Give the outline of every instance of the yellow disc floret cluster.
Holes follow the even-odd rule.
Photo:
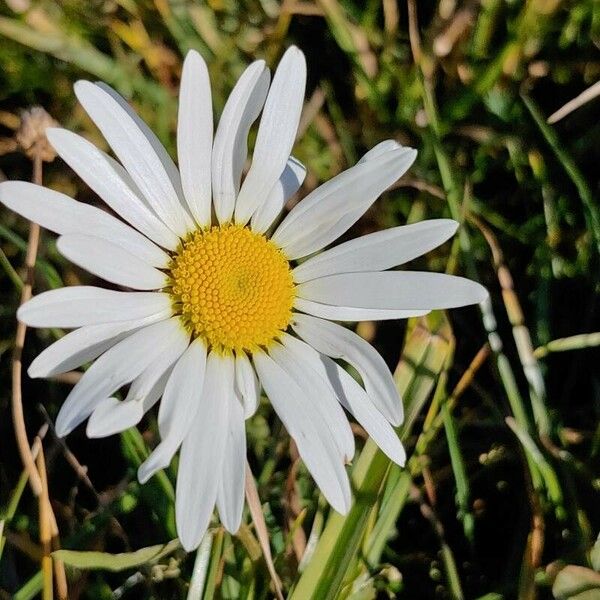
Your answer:
[[[290,323],[294,295],[294,285],[289,263],[281,251],[269,240],[245,227],[230,224],[196,231],[187,238],[173,258],[170,266],[171,292],[176,310],[193,335],[203,337],[210,346],[218,351],[252,350],[270,344]]]

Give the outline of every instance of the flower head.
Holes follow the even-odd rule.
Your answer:
[[[176,496],[178,534],[187,550],[198,546],[216,505],[223,525],[234,533],[239,527],[243,511],[246,443],[244,421],[256,410],[261,386],[297,445],[300,455],[332,507],[343,513],[349,509],[352,494],[344,464],[354,455],[354,440],[344,409],[353,416],[392,460],[403,465],[405,453],[393,427],[403,420],[402,402],[384,360],[364,339],[334,321],[398,319],[477,302],[487,297],[484,289],[472,281],[441,274],[388,270],[443,244],[458,227],[451,220],[432,220],[373,233],[323,251],[359,219],[382,192],[408,170],[417,153],[389,139],[375,147],[356,164],[307,195],[272,229],[287,200],[300,189],[305,173],[304,166],[291,156],[304,96],[306,67],[303,54],[293,46],[284,55],[272,80],[263,61],[254,62],[243,73],[227,101],[214,136],[210,87],[206,65],[197,52],[189,52],[183,68],[177,131],[178,168],[149,129],[115,91],[104,85],[81,81],[74,86],[78,98],[111,147],[118,161],[74,133],[59,128],[46,131],[52,146],[120,218],[54,191],[23,182],[0,183],[0,202],[59,235],[58,250],[76,264],[127,292],[80,285],[42,293],[21,307],[17,317],[30,326],[74,329],[39,355],[29,367],[30,377],[47,377],[93,362],[62,405],[55,427],[62,437],[86,420],[90,437],[106,436],[133,426],[160,399],[158,422],[161,441],[138,471],[142,483],[168,464],[181,446]],[[243,177],[249,129],[262,112],[250,167]],[[339,358],[354,366],[362,378],[362,386],[336,362]],[[114,396],[128,385],[124,401]]]

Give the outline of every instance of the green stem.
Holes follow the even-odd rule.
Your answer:
[[[10,262],[4,251],[0,248],[0,263],[11,280],[16,288],[20,291],[24,286],[23,282],[14,268]]]
[[[548,125],[542,115],[540,110],[532,99],[526,95],[522,95],[521,97],[525,105],[545,139],[555,154],[568,176],[577,188],[581,200],[584,206],[584,213],[587,225],[591,231],[595,241],[597,251],[600,256],[600,212],[594,201],[592,192],[588,184],[575,162],[568,153],[556,134],[553,128]]]
[[[196,553],[196,557],[191,578],[190,585],[187,596],[187,600],[201,600],[208,573],[210,563],[211,553],[213,542],[213,534],[209,529],[203,537],[202,541]]]

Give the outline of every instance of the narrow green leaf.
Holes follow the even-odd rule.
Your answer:
[[[600,535],[599,535],[590,553],[590,562],[593,568],[596,572],[600,572]]]
[[[600,211],[595,200],[591,189],[576,163],[566,150],[564,144],[559,140],[555,131],[551,126],[547,124],[540,110],[533,100],[527,96],[522,95],[522,99],[537,126],[553,151],[569,177],[577,189],[584,208],[584,214],[589,230],[593,236],[595,241],[597,251],[600,255]]]
[[[179,540],[175,539],[164,545],[157,545],[143,548],[134,552],[114,554],[94,551],[57,550],[51,554],[54,558],[62,561],[66,565],[80,569],[99,570],[106,570],[116,572],[141,566],[148,563],[154,563],[176,550],[180,546]]]
[[[352,482],[354,490],[354,502],[346,517],[332,511],[312,557],[291,595],[291,600],[303,600],[309,598],[318,598],[322,600],[334,600],[338,597],[348,570],[354,561],[363,540],[372,513],[392,462],[369,439],[358,458],[352,473]],[[403,358],[395,375],[395,379],[406,408],[405,424],[399,429],[399,434],[404,440],[408,435],[418,413],[427,399],[445,363],[451,345],[449,327],[443,315],[435,314],[427,317],[428,330],[419,323],[409,334],[403,354]]]
[[[187,600],[199,600],[201,599],[209,567],[213,538],[212,530],[208,530],[203,537],[202,541],[196,553],[196,557],[187,597]]]
[[[568,565],[558,573],[552,588],[553,596],[558,600],[591,600],[600,597],[600,574],[587,568],[575,565]]]
[[[223,551],[225,533],[222,528],[215,532],[210,557],[209,567],[205,579],[206,580],[204,592],[202,596],[203,600],[210,600],[214,597],[219,567]]]

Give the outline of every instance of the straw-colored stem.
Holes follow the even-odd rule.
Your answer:
[[[550,416],[546,407],[546,390],[543,376],[533,350],[533,346],[529,330],[526,325],[524,316],[519,299],[514,289],[512,276],[504,260],[503,253],[494,234],[485,224],[475,217],[472,218],[491,248],[495,268],[502,292],[503,301],[511,324],[515,343],[525,376],[528,382],[532,409],[540,435],[550,436],[551,431]]]
[[[42,595],[43,600],[52,600],[54,596],[53,591],[53,579],[52,558],[51,554],[52,532],[50,512],[50,502],[48,492],[44,453],[40,442],[40,450],[36,461],[40,479],[41,487],[41,492],[38,497],[39,511],[39,520],[40,542],[42,550],[41,567],[43,580]]]
[[[251,516],[255,526],[258,539],[275,590],[275,594],[278,600],[283,600],[283,596],[281,582],[275,569],[271,552],[268,533],[262,510],[254,476],[248,463],[246,463],[245,494]]]
[[[545,358],[549,353],[569,351],[600,346],[600,332],[591,333],[581,334],[553,340],[544,345],[535,349],[534,354],[537,358]]]
[[[26,325],[19,321],[17,327],[12,365],[12,413],[13,423],[18,449],[24,466],[28,473],[29,481],[35,496],[39,496],[42,491],[42,485],[29,444],[23,411],[21,377],[22,379],[22,356],[26,333]],[[34,269],[40,238],[40,226],[32,222],[30,228],[25,263],[27,271],[25,283],[22,289],[20,303],[22,305],[31,298],[34,275]],[[38,155],[34,158],[33,182],[40,186],[42,182],[42,158]]]

